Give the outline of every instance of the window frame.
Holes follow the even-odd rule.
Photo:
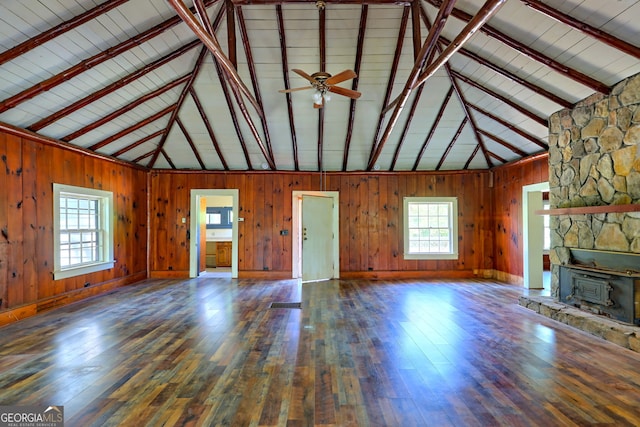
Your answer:
[[[53,217],[54,229],[53,234],[54,270],[54,280],[63,279],[105,270],[113,268],[115,263],[114,256],[114,216],[113,193],[109,191],[53,183]],[[60,198],[70,196],[82,199],[97,200],[99,208],[97,229],[100,236],[101,248],[98,261],[65,267],[61,267],[60,247],[61,243],[60,234]]]
[[[456,197],[403,197],[403,231],[404,245],[403,255],[404,259],[415,260],[425,259],[430,260],[438,260],[459,259],[458,236],[458,201]],[[413,203],[440,204],[445,203],[449,205],[449,220],[450,242],[451,252],[424,252],[418,253],[409,251],[410,244],[409,217],[409,205]]]

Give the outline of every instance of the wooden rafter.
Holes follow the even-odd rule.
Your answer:
[[[465,117],[462,121],[452,139],[448,145],[439,162],[437,165],[435,170],[440,170],[441,167],[446,159],[446,158],[461,134],[464,128],[468,121],[468,117]]]
[[[539,0],[521,0],[524,4],[532,9],[573,28],[596,39],[597,40],[640,60],[640,47],[636,46],[588,24],[578,20],[567,14],[563,13]]]
[[[409,16],[410,8],[409,6],[405,6],[401,20],[394,57],[391,68],[391,70],[386,89],[381,112],[378,119],[370,154],[370,159],[372,158],[379,144],[380,133],[384,122],[384,118],[387,111],[386,107],[389,103],[402,51],[403,43]],[[369,169],[374,168],[371,164]]]
[[[148,135],[133,143],[120,149],[110,155],[114,157],[117,157],[151,140],[164,134],[165,129],[161,129]]]
[[[289,76],[289,68],[287,54],[285,28],[282,7],[279,3],[276,7],[276,11],[278,26],[278,30],[280,42],[280,46],[282,61],[282,67],[285,91],[286,90],[290,89]],[[298,171],[299,169],[298,149],[297,136],[295,128],[295,122],[293,113],[291,93],[287,92],[286,96],[289,124],[292,142],[292,153],[294,165],[294,170]]]
[[[224,0],[225,2],[224,6],[226,9],[227,33],[227,55],[231,64],[237,69],[236,39],[234,6],[231,0]]]
[[[417,155],[413,166],[412,171],[416,171],[428,145],[432,139],[447,106],[453,94],[454,89],[452,85],[448,91],[443,101],[432,125]]]
[[[209,137],[216,152],[223,166],[224,170],[229,170],[229,168],[216,137],[211,124],[207,116],[204,111],[202,104],[199,99],[199,98],[192,86],[189,92],[195,104],[199,114],[203,122],[208,133]]]
[[[499,144],[507,148],[513,152],[523,157],[527,155],[527,153],[511,144],[495,135],[486,131],[479,129],[478,131],[480,134],[485,136],[493,140]]]
[[[120,131],[115,134],[108,137],[96,143],[89,147],[89,149],[95,151],[117,140],[122,137],[151,123],[161,118],[167,114],[174,112],[177,108],[177,105],[173,104],[175,105],[170,105],[162,110],[146,118],[131,126]]]
[[[526,132],[511,124],[499,117],[475,105],[468,103],[468,106],[484,115],[501,124],[501,125],[539,146],[544,150],[548,150],[548,145],[542,141]]]
[[[0,113],[4,112],[46,91],[50,90],[59,85],[110,59],[114,58],[133,48],[150,40],[181,22],[180,17],[174,17],[139,34],[113,47],[99,53],[43,81],[8,98],[0,103]]]
[[[199,153],[195,144],[188,131],[178,116],[175,120],[178,126],[190,147],[199,164],[203,170],[207,169]]]
[[[576,70],[562,64],[528,46],[501,32],[489,25],[485,25],[480,30],[488,36],[501,42],[522,54],[564,75],[573,80],[598,92],[605,93],[609,93],[609,87],[603,83],[592,78]],[[474,17],[461,10],[454,8],[451,15],[463,21],[469,22]],[[436,7],[438,7],[442,0],[425,0],[429,3]]]
[[[351,90],[358,91],[359,77],[363,53],[364,39],[366,31],[368,12],[368,5],[362,5],[361,12],[359,29],[357,41],[356,54],[354,69],[356,76],[353,80]],[[355,120],[356,104],[356,99],[350,99],[349,114],[347,124],[347,128],[343,158],[342,170],[346,172],[348,165],[348,161]]]
[[[73,140],[115,119],[123,114],[168,91],[184,83],[189,79],[189,75],[185,75],[168,83],[165,85],[160,87],[155,90],[144,95],[107,115],[92,123],[62,138],[63,141],[68,142]]]
[[[113,9],[129,1],[130,0],[108,0],[89,10],[41,33],[11,48],[4,52],[0,53],[0,65],[12,60],[49,41],[99,16],[104,14]]]
[[[78,100],[58,111],[30,125],[27,129],[36,132],[65,117],[108,95],[117,90],[122,88],[152,71],[180,57],[184,54],[197,46],[201,45],[200,40],[196,40],[186,44],[180,48],[151,63],[146,65],[132,73]]]
[[[164,152],[164,146],[179,112],[189,91],[194,83],[197,76],[201,68],[207,53],[207,48],[203,46],[199,54],[189,80],[186,82],[181,92],[175,105],[176,107],[171,116],[166,127],[166,130],[157,147],[147,167],[151,169],[155,164],[160,154]],[[167,155],[163,154],[168,161],[169,159]]]

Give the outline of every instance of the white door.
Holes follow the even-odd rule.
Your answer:
[[[302,282],[324,280],[333,278],[334,269],[333,262],[333,199],[329,197],[302,195]]]

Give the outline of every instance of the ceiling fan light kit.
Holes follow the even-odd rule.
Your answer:
[[[331,92],[354,99],[358,99],[362,93],[346,88],[340,87],[335,85],[344,81],[357,77],[356,73],[352,70],[345,70],[335,75],[332,75],[326,72],[316,72],[310,75],[299,69],[293,69],[294,72],[309,81],[311,85],[309,86],[280,90],[281,93],[288,93],[302,90],[315,89],[313,96],[314,104],[314,108],[321,108],[327,102],[331,100]]]

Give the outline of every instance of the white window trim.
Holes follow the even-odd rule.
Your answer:
[[[54,207],[53,205],[54,233],[53,239],[54,243],[54,280],[62,279],[105,270],[113,268],[115,263],[114,256],[114,241],[113,232],[114,228],[113,209],[113,192],[53,183],[53,189]],[[61,268],[60,263],[60,197],[61,193],[83,197],[94,197],[100,199],[102,228],[104,231],[104,248],[103,261],[74,267],[65,268]]]
[[[403,255],[404,259],[429,259],[434,260],[459,259],[458,244],[458,205],[456,197],[403,197],[403,229],[404,251]],[[451,207],[450,213],[451,215],[451,245],[452,251],[449,253],[409,253],[408,207],[409,203],[449,203]]]

